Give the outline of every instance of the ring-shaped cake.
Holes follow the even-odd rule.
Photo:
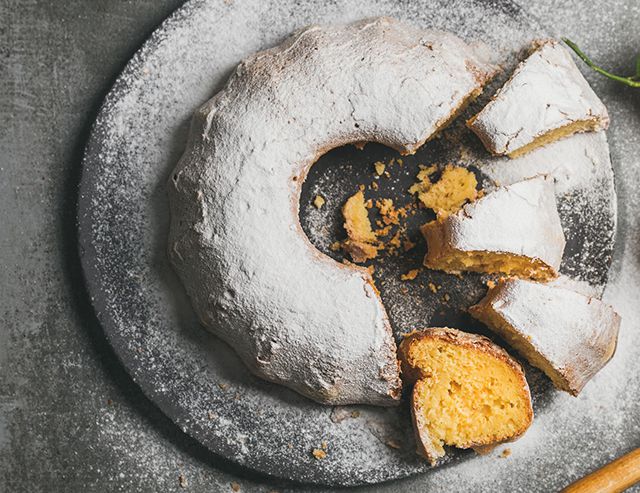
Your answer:
[[[496,71],[482,46],[471,46],[449,33],[415,28],[388,18],[376,18],[339,26],[311,26],[297,32],[277,47],[256,54],[239,65],[223,89],[195,113],[187,149],[168,182],[172,216],[168,252],[203,324],[230,344],[256,376],[287,386],[323,404],[365,403],[390,406],[398,401],[401,387],[395,345],[386,313],[368,270],[338,263],[314,248],[302,230],[298,219],[300,188],[311,165],[326,151],[350,143],[376,141],[409,155],[451,121],[479,92]]]

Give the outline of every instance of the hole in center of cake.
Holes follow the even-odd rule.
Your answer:
[[[363,240],[373,241],[378,249],[375,257],[357,263],[371,269],[396,335],[427,325],[479,326],[463,309],[479,299],[485,291],[482,276],[473,274],[457,277],[441,272],[426,269],[423,265],[426,246],[419,227],[435,218],[435,213],[421,202],[417,187],[420,173],[429,170],[431,180],[435,183],[449,166],[466,167],[461,149],[444,136],[427,143],[412,156],[402,156],[396,151],[381,144],[367,143],[364,147],[349,145],[334,149],[322,156],[312,167],[303,185],[300,203],[300,219],[303,229],[312,243],[321,251],[339,262],[353,261],[353,256],[346,253],[343,247],[347,238],[343,208],[349,199],[359,192],[365,204],[374,240],[369,240],[370,232],[361,230]],[[482,178],[475,168],[468,168],[477,179],[477,188],[482,189]],[[434,194],[432,201],[442,203],[442,197]],[[360,227],[357,215],[355,227]]]
[[[452,127],[437,138],[425,144],[414,155],[402,156],[395,150],[380,144],[348,145],[334,149],[323,155],[311,168],[302,188],[300,203],[300,219],[302,227],[312,244],[322,252],[339,262],[353,262],[353,253],[347,253],[343,247],[348,239],[343,208],[349,199],[360,192],[362,196],[355,199],[364,201],[371,230],[375,235],[372,241],[368,231],[361,230],[362,240],[374,242],[379,247],[374,258],[361,261],[358,265],[370,268],[388,315],[397,341],[405,334],[418,328],[433,326],[447,326],[487,335],[487,329],[468,314],[467,308],[480,300],[486,292],[486,281],[491,277],[469,271],[459,276],[425,268],[423,262],[427,247],[419,227],[437,217],[432,209],[425,207],[419,197],[419,176],[428,172],[431,183],[437,183],[448,167],[461,167],[472,172],[477,182],[475,189],[479,191],[490,183],[475,167],[469,165],[465,150],[474,144],[456,138],[456,128]],[[469,187],[462,178],[463,173],[452,173],[451,184],[459,188]],[[447,206],[451,201],[442,199],[442,194],[436,193],[431,198],[435,204]],[[533,387],[546,385],[543,378],[531,382]],[[354,227],[360,228],[361,218],[355,213]],[[361,210],[361,203],[354,207]]]

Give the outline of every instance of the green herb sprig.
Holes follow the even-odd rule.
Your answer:
[[[581,59],[590,67],[597,72],[611,79],[622,83],[632,87],[640,88],[640,55],[636,62],[636,74],[628,77],[615,75],[605,70],[598,66],[584,53],[580,49],[574,42],[566,38],[562,38],[565,43],[575,52],[577,56]]]

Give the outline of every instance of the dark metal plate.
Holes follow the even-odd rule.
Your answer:
[[[101,324],[123,365],[142,389],[179,427],[212,451],[255,470],[299,481],[340,485],[380,482],[429,470],[429,466],[415,455],[407,406],[387,410],[361,406],[344,409],[323,407],[283,388],[259,380],[250,375],[230,348],[200,328],[165,254],[169,215],[164,183],[184,148],[190,115],[224,83],[230,70],[246,55],[277,43],[294,29],[313,22],[343,22],[373,15],[388,14],[420,25],[449,29],[468,39],[482,39],[495,48],[507,67],[513,66],[517,52],[542,31],[537,22],[512,3],[468,0],[421,2],[321,2],[287,0],[276,2],[211,2],[195,0],[186,4],[160,27],[127,66],[106,99],[87,146],[79,199],[79,242],[87,286]],[[461,279],[434,272],[407,283],[399,281],[400,274],[419,265],[425,249],[415,227],[429,217],[424,210],[411,219],[410,233],[419,246],[407,254],[377,262],[376,277],[397,335],[411,329],[431,325],[450,325],[469,330],[482,330],[464,314],[464,308],[483,294],[482,276],[470,275]],[[605,141],[601,142],[606,159],[595,160],[589,182],[560,197],[563,222],[569,241],[563,270],[602,289],[607,277],[615,227],[615,198]],[[339,206],[359,185],[373,181],[372,162],[394,156],[393,150],[370,144],[362,152],[348,147],[329,152],[314,166],[304,188],[301,201],[301,218],[304,229],[318,249],[339,259],[327,246],[342,236]],[[380,183],[378,195],[410,201],[405,191],[413,180],[418,164],[460,162],[458,143],[443,138],[428,144]],[[538,372],[528,370],[538,416],[555,394]],[[485,179],[485,163],[476,141],[461,135],[471,157],[463,161]],[[328,458],[319,461],[309,453],[324,441],[328,442]],[[310,206],[310,199],[320,191],[329,201],[320,211]],[[428,281],[443,286],[437,297],[428,289]],[[471,455],[455,452],[452,462]],[[390,440],[401,445],[399,449],[389,447]]]

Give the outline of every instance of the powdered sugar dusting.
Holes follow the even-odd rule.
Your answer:
[[[237,462],[275,474],[286,474],[300,480],[349,484],[387,480],[430,469],[413,454],[407,409],[389,410],[366,409],[367,418],[351,418],[336,424],[330,419],[331,408],[320,406],[277,386],[258,381],[248,373],[229,347],[201,330],[165,258],[168,213],[164,185],[184,146],[190,114],[219,88],[237,62],[249,54],[275,44],[296,28],[314,22],[347,21],[374,15],[391,15],[419,25],[449,29],[468,39],[482,39],[496,49],[496,55],[507,60],[506,66],[513,66],[516,52],[541,33],[533,21],[510,4],[464,1],[399,4],[391,1],[317,3],[286,1],[274,3],[250,0],[232,3],[193,1],[173,16],[131,62],[106,103],[90,143],[81,193],[81,233],[85,255],[83,262],[91,287],[101,286],[94,294],[96,307],[114,346],[133,376],[151,398],[184,429],[213,450]],[[494,456],[478,458],[424,476],[425,487],[438,485],[453,488],[478,484],[489,468],[498,487],[507,475],[527,467],[533,459],[550,466],[562,460],[568,430],[581,432],[586,442],[609,429],[596,410],[611,411],[630,388],[608,381],[629,362],[631,335],[625,336],[623,326],[619,354],[576,402],[550,392],[536,372],[530,373],[531,388],[537,388],[538,420],[524,438],[511,446],[515,455],[498,461]],[[400,450],[387,445],[379,438],[396,433],[398,423],[403,423]],[[403,329],[426,320],[409,312],[397,316]],[[327,459],[317,460],[309,452],[324,440],[328,443]],[[127,435],[132,430],[114,430],[103,417],[105,438]],[[171,468],[160,457],[146,464],[149,470]],[[597,446],[595,441],[567,460],[578,461]],[[331,189],[321,188],[328,205],[336,206]],[[621,307],[622,314],[634,314],[632,302]],[[390,278],[389,291],[401,287],[400,282]],[[134,449],[129,460],[143,459]],[[558,486],[551,477],[545,484],[550,488]]]

